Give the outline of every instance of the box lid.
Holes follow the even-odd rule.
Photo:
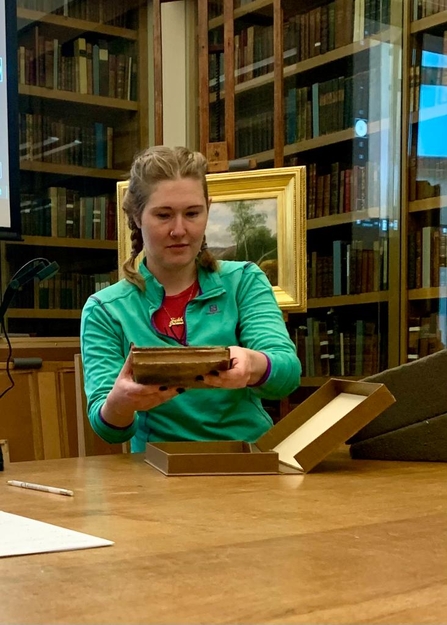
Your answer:
[[[383,384],[354,381],[333,378],[328,381],[257,440],[256,445],[260,451],[277,451],[281,464],[286,472],[291,468],[305,472],[309,471],[341,444],[345,443],[353,435],[395,402],[395,398]]]

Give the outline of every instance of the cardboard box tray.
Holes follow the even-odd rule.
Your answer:
[[[167,476],[182,475],[218,475],[274,473],[300,473],[310,471],[329,454],[392,404],[396,400],[383,384],[350,381],[339,379],[331,379],[293,410],[254,443],[247,443],[239,441],[191,442],[163,442],[147,444],[145,461]]]

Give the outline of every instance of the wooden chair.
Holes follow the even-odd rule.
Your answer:
[[[130,443],[116,444],[110,444],[102,440],[93,430],[89,422],[87,414],[86,399],[84,388],[84,379],[81,355],[76,353],[74,357],[75,375],[76,411],[78,442],[78,453],[79,457],[124,453],[130,453]]]

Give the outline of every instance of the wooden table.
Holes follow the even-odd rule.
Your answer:
[[[166,478],[144,463],[141,455],[130,455],[15,463],[0,475],[0,509],[110,539],[117,544],[107,548],[0,559],[0,623],[205,623],[408,624],[445,624],[447,620],[447,465],[436,464],[353,461],[340,452],[321,465],[318,472],[304,476],[250,476]],[[5,479],[20,479],[75,489],[73,498],[8,487]]]

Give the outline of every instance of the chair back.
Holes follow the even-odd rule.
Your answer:
[[[130,445],[128,442],[121,444],[110,444],[101,439],[93,430],[90,424],[87,414],[87,403],[84,388],[84,378],[81,354],[74,354],[75,383],[76,405],[76,411],[78,442],[78,453],[79,457],[95,455],[104,455],[130,452]]]

